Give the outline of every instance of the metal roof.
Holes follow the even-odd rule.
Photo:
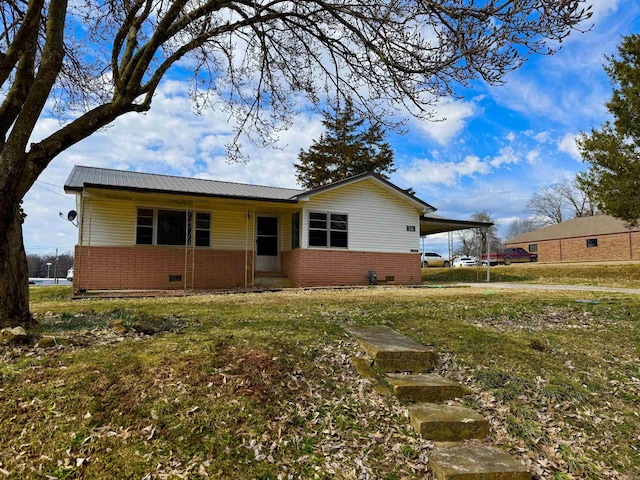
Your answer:
[[[81,166],[75,166],[64,184],[65,191],[80,191],[85,187],[97,187],[154,192],[185,194],[220,197],[229,197],[262,200],[297,202],[296,196],[306,191],[302,190],[245,184],[203,179],[154,174]]]
[[[449,219],[433,213],[428,213],[420,217],[420,236],[430,235],[432,234],[475,228],[486,228],[491,227],[493,223],[464,220]]]
[[[631,231],[625,225],[623,221],[607,215],[595,215],[597,216],[580,217],[523,234],[505,242],[505,245],[510,244],[523,243],[579,237],[613,234],[618,233],[625,233]],[[639,229],[631,229],[634,231]]]

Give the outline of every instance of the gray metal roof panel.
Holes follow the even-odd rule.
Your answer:
[[[74,166],[65,184],[65,190],[81,190],[86,185],[110,188],[117,188],[164,192],[168,193],[250,198],[281,201],[295,201],[295,197],[305,192],[303,190],[226,182],[212,180],[135,172],[82,166]]]

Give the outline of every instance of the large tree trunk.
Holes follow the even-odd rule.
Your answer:
[[[23,245],[22,230],[23,219],[19,201],[14,199],[0,199],[0,211],[2,212],[0,222],[0,327],[15,326],[21,325],[27,327],[34,323],[29,310],[29,295],[27,262],[25,250]]]

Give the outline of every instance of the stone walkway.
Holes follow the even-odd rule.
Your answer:
[[[386,373],[386,381],[394,394],[401,402],[412,402],[408,408],[411,425],[422,438],[442,443],[431,452],[429,464],[437,479],[442,480],[530,480],[531,476],[523,463],[497,447],[462,444],[465,440],[484,438],[489,432],[489,423],[483,415],[468,408],[440,403],[467,395],[471,392],[464,387],[437,375],[425,373],[433,369],[437,360],[436,353],[431,349],[419,344],[386,326],[350,327],[347,332],[353,335],[371,358],[367,360],[355,357],[352,361],[360,374],[374,381],[376,391],[383,393],[387,388],[377,382],[377,372],[371,365]]]

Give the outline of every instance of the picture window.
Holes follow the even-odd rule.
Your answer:
[[[193,212],[189,211],[143,208],[138,208],[137,212],[136,235],[136,244],[147,245],[190,246],[194,240],[196,247],[210,247],[211,222],[211,214],[206,212],[196,212],[194,217]]]

